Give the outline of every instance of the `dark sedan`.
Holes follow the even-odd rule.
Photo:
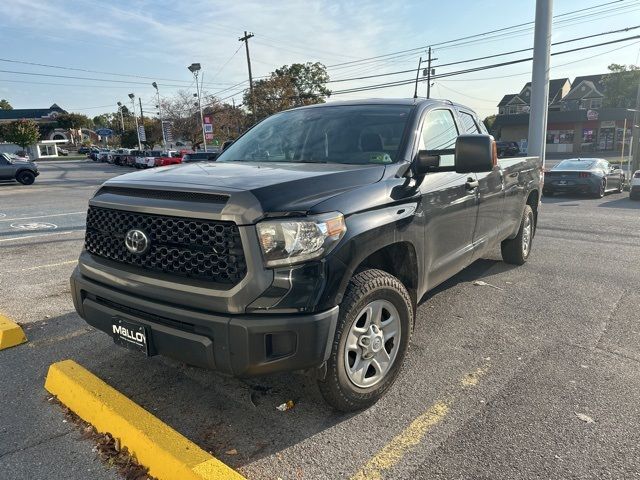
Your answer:
[[[543,194],[550,195],[557,193],[575,193],[588,194],[600,199],[609,191],[622,192],[624,183],[624,174],[622,170],[603,159],[593,158],[576,158],[562,161],[544,174],[544,185]]]
[[[498,157],[502,158],[503,157],[510,157],[519,155],[520,151],[518,143],[513,141],[500,141],[496,142]]]

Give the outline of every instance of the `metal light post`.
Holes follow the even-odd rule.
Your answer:
[[[161,126],[163,142],[164,150],[167,151],[167,144],[165,134],[164,126],[161,113],[161,106],[159,92],[157,83],[155,81],[151,83],[154,88],[155,88],[157,96],[157,100],[158,114]]]
[[[124,123],[122,108],[123,107],[121,102],[118,101],[117,103],[119,112],[120,114],[121,126],[121,130],[123,134],[125,130]]]
[[[204,126],[204,119],[202,107],[201,102],[201,97],[199,87],[198,77],[198,73],[201,69],[201,65],[198,63],[193,63],[187,67],[193,74],[195,78],[196,88],[197,88],[198,106],[200,112],[202,133],[203,137],[203,142],[204,152],[207,148],[206,142],[206,138]]]
[[[139,151],[142,151],[141,141],[140,138],[140,134],[137,116],[135,110],[135,100],[134,102],[135,95],[132,93],[128,94],[128,95],[131,100],[132,104],[132,112],[135,120],[137,137],[138,141]]]

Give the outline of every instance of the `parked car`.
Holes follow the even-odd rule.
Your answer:
[[[640,199],[640,170],[637,170],[633,175],[630,182],[630,186],[629,195],[630,199],[635,200]]]
[[[606,192],[614,191],[622,192],[624,185],[624,172],[618,167],[603,159],[595,158],[573,158],[562,161],[544,174],[544,186],[543,193],[550,196],[556,193],[574,193],[589,194],[597,198],[603,198]]]
[[[215,161],[219,153],[215,152],[198,152],[194,153],[190,153],[186,154],[182,157],[182,163],[188,163],[206,161]]]
[[[102,150],[96,147],[91,147],[90,151],[87,155],[91,160],[96,161],[98,160],[98,156],[101,151]]]
[[[125,161],[125,157],[130,154],[131,150],[129,149],[120,148],[115,150],[114,151],[112,155],[113,161],[111,162],[117,165],[123,165]]]
[[[58,155],[63,156],[68,156],[69,154],[69,150],[59,147],[57,147],[57,149]]]
[[[91,150],[90,147],[82,146],[78,148],[78,154],[89,154]]]
[[[498,155],[500,157],[511,157],[516,156],[520,154],[520,150],[519,146],[517,142],[509,141],[498,141],[496,143]]]
[[[144,151],[138,150],[131,150],[128,155],[125,155],[122,164],[126,166],[133,167],[135,166],[136,158],[138,156],[142,155]]]
[[[111,153],[111,150],[107,149],[100,149],[97,154],[96,156],[96,160],[100,162],[107,162],[109,161],[109,157]]]
[[[21,157],[12,157],[4,153],[0,153],[0,180],[15,180],[24,185],[30,185],[34,183],[35,179],[39,174],[39,172],[37,164]]]
[[[157,157],[161,157],[163,152],[158,150],[154,150],[150,151],[145,151],[143,156],[136,157],[136,168],[150,168],[155,166],[155,160]]]
[[[154,166],[158,167],[163,166],[174,165],[182,163],[182,157],[179,152],[173,151],[169,151],[167,152],[162,152],[159,156],[154,158]]]
[[[369,407],[389,389],[401,369],[416,318],[415,310],[426,292],[499,246],[505,262],[522,265],[530,255],[536,225],[541,185],[541,159],[534,157],[498,161],[493,140],[473,110],[447,101],[378,99],[310,106],[282,112],[263,120],[234,142],[213,162],[129,174],[108,180],[89,201],[85,245],[70,281],[76,310],[90,325],[111,335],[117,343],[148,355],[166,355],[193,366],[215,369],[240,377],[286,371],[306,371],[317,379],[322,395],[335,409],[349,411]]]

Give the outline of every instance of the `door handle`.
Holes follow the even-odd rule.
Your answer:
[[[474,190],[479,187],[479,182],[476,180],[471,179],[473,178],[468,178],[467,182],[465,184],[465,188],[470,191]]]

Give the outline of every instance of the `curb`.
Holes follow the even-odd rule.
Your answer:
[[[0,315],[0,350],[6,349],[12,347],[25,343],[27,339],[22,328],[18,324],[1,314]]]
[[[109,433],[131,452],[140,464],[149,469],[149,474],[161,480],[242,480],[244,477],[200,448],[189,440],[72,360],[66,360],[52,364],[49,368],[44,387],[61,402],[81,418],[92,425],[100,432]]]

